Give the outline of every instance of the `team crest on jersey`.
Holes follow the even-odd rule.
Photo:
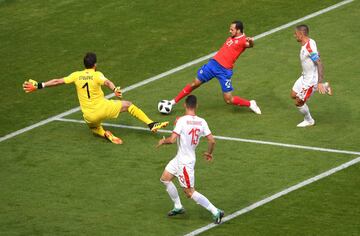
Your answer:
[[[230,40],[226,42],[227,47],[228,46],[231,46],[234,42],[230,39]]]

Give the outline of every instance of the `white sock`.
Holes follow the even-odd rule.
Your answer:
[[[298,107],[298,108],[301,114],[302,113],[304,116],[305,120],[309,121],[314,119],[312,118],[310,113],[309,108],[307,105],[307,104],[302,105],[304,106]]]
[[[173,99],[170,101],[172,105],[176,105],[175,99]]]
[[[178,192],[175,186],[172,181],[164,181],[160,180],[165,186],[168,193],[171,199],[174,203],[174,207],[178,209],[182,208],[182,205],[179,197]]]
[[[203,195],[200,193],[196,191],[192,194],[192,198],[195,202],[203,207],[209,211],[214,215],[216,215],[218,213],[218,209]]]

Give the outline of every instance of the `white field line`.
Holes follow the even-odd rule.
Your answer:
[[[80,107],[77,107],[52,117],[46,119],[34,124],[24,128],[11,133],[4,136],[0,138],[0,142],[2,142],[6,140],[21,134],[46,124],[51,122],[57,119],[74,113],[78,111],[80,111]]]
[[[351,166],[360,162],[360,157],[358,157],[354,159],[341,165],[324,172],[318,175],[308,179],[290,187],[283,190],[273,195],[248,206],[229,215],[223,218],[222,222],[226,222],[231,220],[238,216],[239,216],[253,210],[254,209],[259,207],[272,201],[289,193],[301,188],[314,182],[329,176],[335,173]],[[186,236],[192,236],[197,235],[201,233],[217,226],[219,226],[213,223],[212,223],[197,229],[185,235]]]
[[[268,31],[260,34],[254,37],[254,39],[258,39],[266,36],[279,31],[287,28],[296,24],[300,23],[304,21],[315,17],[333,10],[339,7],[347,4],[353,2],[353,0],[347,0],[340,2],[331,6],[313,13],[306,16],[293,21],[278,27]]]
[[[142,86],[160,79],[167,76],[175,73],[196,64],[204,61],[214,56],[216,52],[210,54],[189,62],[170,70],[155,76],[134,84],[123,89],[123,93],[127,92]],[[294,25],[298,23],[328,12],[348,3],[352,2],[354,0],[346,0],[336,4],[329,7],[293,21],[260,34],[254,37],[255,40],[259,39],[279,31]],[[0,138],[0,143],[6,140],[38,127],[44,125],[53,121],[57,119],[76,112],[81,108],[77,107],[70,110],[64,112],[55,116],[50,117],[37,123],[6,135]],[[112,93],[108,95],[107,94],[106,98],[110,98],[114,96]]]
[[[246,139],[229,137],[221,136],[217,136],[215,135],[214,137],[219,140],[224,140],[242,142],[260,144],[277,146],[290,148],[301,149],[317,151],[335,153],[337,153],[355,155],[360,155],[360,152],[351,151],[343,150],[332,149],[316,147],[299,145],[290,144],[273,142],[267,141],[258,140]],[[150,132],[149,128],[133,126],[117,124],[105,123],[101,123],[105,126],[108,126],[121,128],[137,130],[141,130]],[[57,121],[70,122],[77,123],[81,123],[85,124],[86,123],[82,120],[71,119],[63,118],[58,118]],[[160,130],[157,132],[164,133],[172,133],[172,131],[168,130]]]

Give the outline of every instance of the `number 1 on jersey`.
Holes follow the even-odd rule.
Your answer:
[[[85,88],[86,86],[87,91],[88,99],[90,99],[90,95],[88,82],[86,82],[82,88]]]
[[[199,134],[198,134],[200,130],[201,129],[196,128],[192,128],[194,129],[191,129],[189,133],[187,134],[192,135],[192,139],[191,144],[193,145],[197,145],[197,144],[199,140]]]

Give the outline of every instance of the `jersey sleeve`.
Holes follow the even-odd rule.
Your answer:
[[[307,44],[306,46],[306,50],[308,51],[310,59],[315,62],[316,61],[320,58],[317,50],[316,43],[310,40]]]
[[[178,119],[177,121],[174,129],[173,132],[179,135],[180,135],[183,127],[183,124],[182,119]]]
[[[207,136],[211,134],[211,132],[206,121],[204,119],[204,125],[203,136]]]
[[[76,80],[76,74],[78,73],[74,72],[72,73],[68,76],[64,78],[64,82],[67,84],[72,83]]]
[[[103,85],[104,83],[107,79],[102,72],[97,72],[96,81],[98,84]]]

